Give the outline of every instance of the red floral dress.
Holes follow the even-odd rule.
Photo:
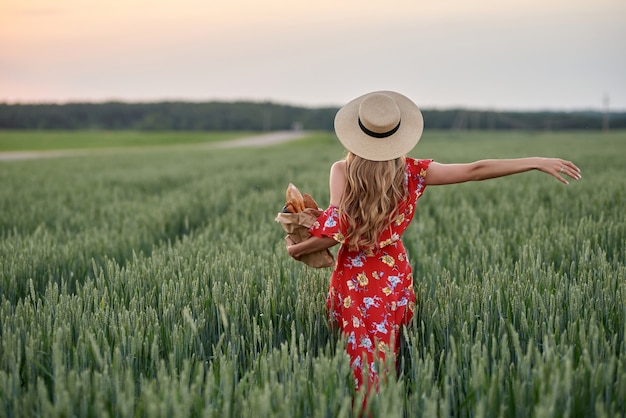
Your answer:
[[[331,278],[327,301],[327,307],[330,321],[338,325],[347,339],[347,351],[350,357],[357,389],[363,384],[364,370],[368,371],[370,383],[378,384],[378,376],[374,361],[376,356],[384,361],[387,354],[393,351],[394,359],[397,353],[397,346],[392,340],[396,340],[401,326],[408,323],[412,317],[415,305],[412,271],[401,236],[413,218],[416,204],[425,189],[425,175],[431,160],[418,160],[407,157],[405,181],[409,197],[399,205],[397,218],[380,236],[377,247],[368,251],[350,251],[344,243],[345,226],[341,222],[337,206],[329,206],[309,230],[314,237],[330,237],[342,244],[338,252],[336,264]]]

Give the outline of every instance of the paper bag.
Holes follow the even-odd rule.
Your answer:
[[[316,209],[308,208],[303,211],[296,213],[279,213],[275,220],[280,223],[282,227],[289,236],[295,243],[299,243],[310,237],[308,230],[322,213],[323,211]],[[299,260],[311,267],[318,268],[332,267],[335,263],[333,256],[328,249],[304,255]]]

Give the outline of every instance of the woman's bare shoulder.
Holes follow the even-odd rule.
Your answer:
[[[331,171],[340,171],[345,172],[346,163],[345,159],[344,159],[334,162],[331,167]]]

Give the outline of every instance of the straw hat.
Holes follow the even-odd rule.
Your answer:
[[[406,97],[398,93],[390,91],[380,91],[366,94],[351,101],[344,106],[337,112],[334,123],[336,135],[347,150],[365,159],[376,161],[392,160],[408,153],[418,142],[423,131],[423,118],[418,106]]]

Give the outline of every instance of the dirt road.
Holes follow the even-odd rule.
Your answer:
[[[207,144],[208,147],[219,148],[251,147],[261,147],[274,145],[303,138],[310,134],[305,131],[279,131],[281,132],[276,132],[244,138]]]
[[[189,145],[195,147],[200,147],[203,149],[220,149],[242,147],[262,147],[269,146],[300,139],[310,134],[305,131],[280,131],[271,133],[230,140],[198,145]],[[127,152],[128,148],[117,148],[115,149],[110,149],[68,150],[32,151],[0,152],[0,161],[24,160],[29,159],[54,158],[58,157],[94,155],[101,153]],[[137,147],[132,150],[150,149],[156,147]]]

